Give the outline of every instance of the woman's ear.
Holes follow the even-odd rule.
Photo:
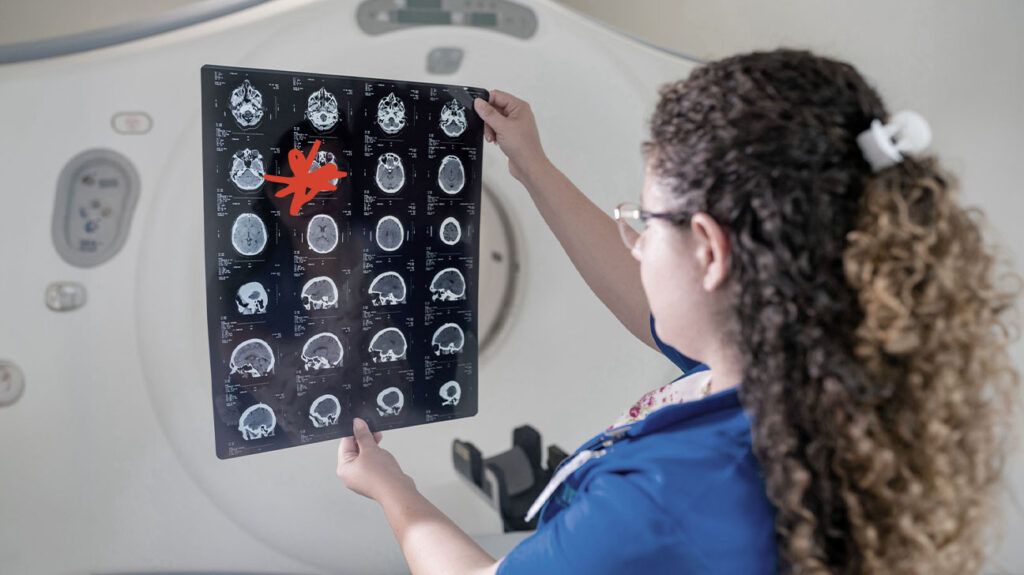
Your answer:
[[[729,270],[728,264],[731,253],[731,247],[728,236],[722,226],[707,213],[699,212],[692,217],[690,226],[696,245],[696,256],[699,263],[702,276],[702,285],[706,291],[711,292],[715,290],[724,283],[727,278]]]

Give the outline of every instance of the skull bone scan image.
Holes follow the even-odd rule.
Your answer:
[[[354,416],[366,420],[374,432],[475,416],[478,405],[478,303],[483,124],[471,105],[475,97],[488,98],[487,90],[473,87],[322,74],[208,65],[201,68],[205,275],[215,454],[223,460],[351,436]]]

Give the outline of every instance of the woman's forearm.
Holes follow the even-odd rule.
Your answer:
[[[496,572],[498,562],[485,551],[442,512],[414,488],[402,490],[382,499],[381,504],[388,521],[394,532],[413,575],[489,575]]]
[[[523,177],[524,183],[540,213],[587,284],[623,325],[642,341],[653,347],[649,326],[649,308],[640,279],[639,265],[623,244],[615,221],[581,192],[557,167],[545,160]]]

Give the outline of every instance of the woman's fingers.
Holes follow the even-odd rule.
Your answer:
[[[474,98],[474,108],[478,115],[482,118],[486,125],[492,129],[496,133],[500,133],[507,125],[508,119],[498,110],[490,104],[481,98]]]
[[[498,90],[491,90],[489,101],[491,105],[501,110],[506,112],[514,108],[523,103],[523,101],[508,93]]]
[[[373,432],[373,437],[377,444],[379,445],[383,439],[382,432]]]
[[[484,137],[487,142],[495,142],[495,134],[492,128],[485,124],[484,129]]]

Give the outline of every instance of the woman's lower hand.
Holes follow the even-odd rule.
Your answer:
[[[411,477],[405,474],[392,454],[379,446],[383,436],[379,433],[371,433],[365,421],[356,417],[353,422],[353,436],[342,438],[338,451],[337,475],[348,488],[361,495],[381,502],[395,492],[408,489],[415,489],[415,485]]]
[[[548,163],[548,159],[542,148],[534,115],[528,103],[510,94],[497,90],[491,90],[489,102],[477,97],[474,101],[474,108],[485,123],[485,139],[490,142],[496,142],[509,159],[509,169],[512,176],[525,184],[524,179]]]

